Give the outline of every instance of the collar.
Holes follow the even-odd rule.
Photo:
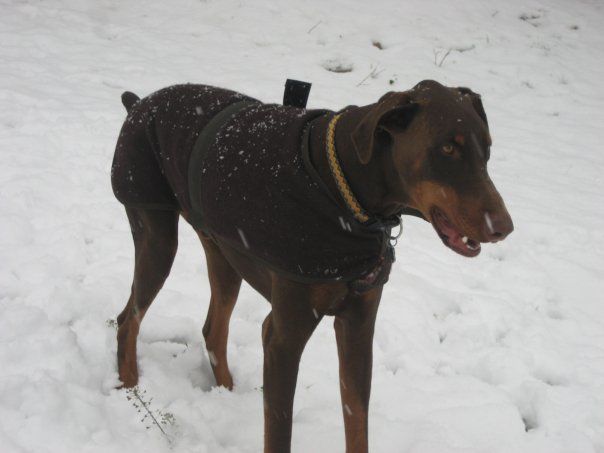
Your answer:
[[[346,179],[338,158],[335,143],[335,131],[337,123],[343,113],[338,113],[329,121],[326,136],[326,146],[328,161],[332,176],[341,195],[348,208],[359,222],[368,225],[374,224],[385,225],[386,227],[401,226],[398,236],[390,238],[396,241],[402,233],[402,222],[401,216],[406,215],[415,216],[427,221],[421,212],[413,208],[405,207],[398,213],[387,219],[378,219],[372,216],[363,208],[358,200],[354,195],[351,188]]]
[[[330,110],[317,111],[317,117],[310,120],[302,135],[301,154],[305,169],[311,178],[340,209],[346,209],[365,231],[379,233],[394,242],[402,233],[401,215],[407,213],[405,209],[387,218],[371,214],[364,209],[354,195],[345,177],[337,156],[335,145],[335,126],[340,115],[339,113],[332,117],[328,122],[325,134],[326,157],[332,178],[341,196],[336,198],[335,194],[325,183],[315,168],[310,158],[310,132],[315,121],[327,114],[331,114]],[[399,230],[396,236],[391,236],[392,229],[398,226]],[[357,216],[352,206],[356,207]],[[347,195],[342,193],[343,189]],[[335,171],[339,176],[337,178]]]
[[[363,208],[354,194],[344,174],[337,155],[335,144],[335,131],[337,123],[341,116],[341,113],[335,115],[328,124],[326,139],[326,148],[329,167],[337,187],[345,203],[355,218],[361,223],[366,223],[370,220],[370,216]]]

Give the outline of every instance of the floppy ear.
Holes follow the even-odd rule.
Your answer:
[[[359,159],[362,164],[366,164],[370,161],[374,151],[378,135],[383,136],[384,132],[390,135],[390,141],[392,133],[404,130],[412,120],[419,105],[412,102],[410,92],[389,92],[382,97],[379,101],[369,108],[368,112],[363,116],[351,134],[352,142]]]
[[[461,94],[465,96],[469,96],[474,109],[482,120],[483,120],[488,128],[488,122],[487,118],[486,113],[482,104],[481,97],[480,95],[474,92],[470,89],[465,87],[458,87],[457,89]]]

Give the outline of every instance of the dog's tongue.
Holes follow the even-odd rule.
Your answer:
[[[457,243],[464,245],[462,241],[462,237],[460,233],[450,224],[447,218],[441,215],[439,225],[441,233],[448,237],[448,241],[452,246],[453,244],[457,245]]]

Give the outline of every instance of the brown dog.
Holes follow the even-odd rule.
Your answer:
[[[426,80],[407,92],[390,92],[373,105],[349,107],[338,113],[268,105],[234,92],[206,86],[184,85],[167,88],[141,100],[129,92],[122,97],[129,114],[118,140],[111,179],[116,196],[126,207],[135,245],[135,268],[131,295],[118,320],[118,369],[124,388],[137,385],[136,340],[142,318],[168,276],[177,248],[177,225],[180,214],[195,227],[205,250],[212,296],[203,332],[217,384],[232,389],[233,381],[227,362],[227,341],[229,321],[243,278],[273,305],[262,327],[264,355],[265,452],[290,452],[293,401],[300,358],[306,342],[324,315],[334,315],[347,452],[367,452],[367,420],[372,368],[372,342],[377,309],[393,256],[390,244],[390,230],[405,209],[415,209],[431,222],[444,244],[463,256],[477,256],[481,243],[501,241],[514,229],[510,217],[486,170],[491,142],[485,113],[478,95],[465,88],[450,88]]]

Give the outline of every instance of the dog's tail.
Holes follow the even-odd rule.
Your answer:
[[[128,113],[130,112],[134,104],[136,104],[140,99],[137,95],[131,92],[127,91],[123,93],[121,97],[122,103],[126,109]]]

